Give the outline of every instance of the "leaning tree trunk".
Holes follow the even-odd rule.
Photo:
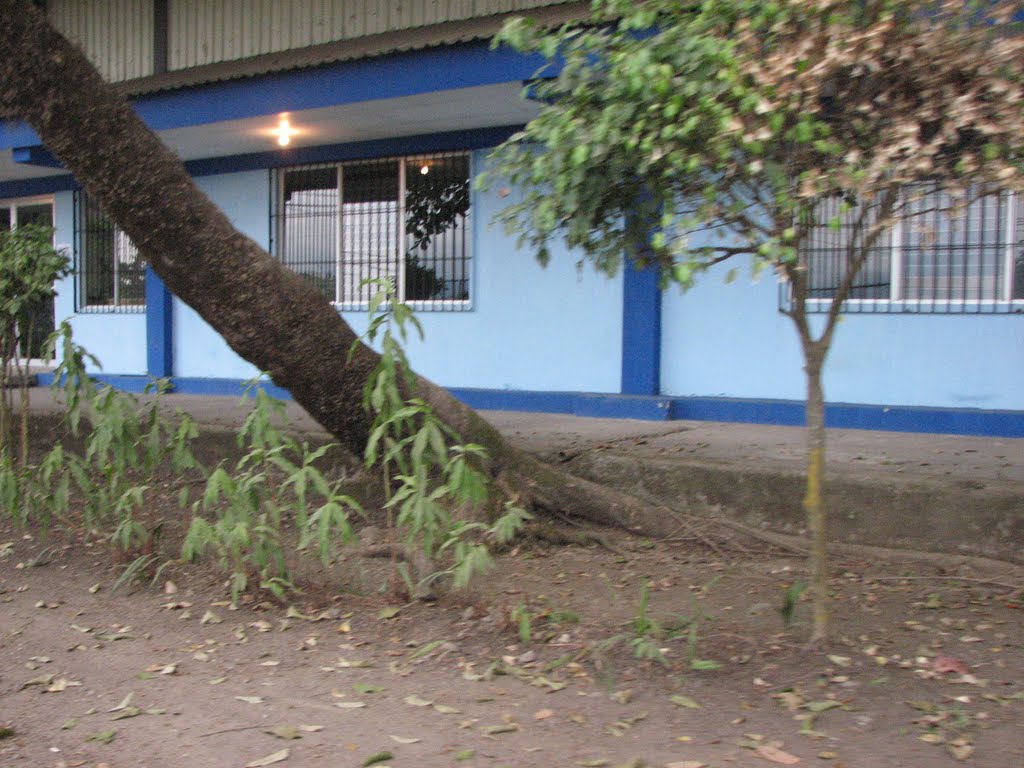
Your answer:
[[[313,286],[283,266],[232,226],[224,214],[196,187],[179,159],[143,124],[127,101],[104,81],[80,51],[49,26],[41,12],[25,0],[0,0],[0,109],[5,117],[24,120],[125,232],[170,290],[208,322],[237,354],[265,372],[350,451],[361,456],[372,420],[362,406],[362,388],[379,357],[361,343],[349,359],[347,355],[357,336],[328,301]],[[491,472],[501,486],[530,506],[654,533],[678,528],[665,511],[599,485],[561,473],[510,446],[492,426],[442,389],[420,377],[417,391],[463,439],[484,445],[491,454]]]

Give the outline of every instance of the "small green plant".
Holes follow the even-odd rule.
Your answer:
[[[528,645],[532,642],[533,634],[533,616],[525,602],[520,601],[513,609],[511,613],[511,619],[516,625],[520,642],[524,645]]]
[[[661,623],[649,614],[649,588],[646,582],[641,587],[640,595],[636,613],[632,620],[631,625],[634,636],[631,640],[634,656],[639,659],[653,660],[666,665],[668,660],[660,646],[666,636],[666,632]]]
[[[82,436],[83,446],[81,453],[66,449],[59,441],[35,466],[23,461],[16,466],[8,454],[0,458],[0,501],[20,524],[33,523],[45,531],[54,518],[78,524],[128,554],[152,548],[152,533],[145,518],[150,505],[151,478],[167,461],[175,474],[199,467],[190,447],[199,430],[190,418],[179,412],[174,420],[166,418],[160,410],[160,396],[167,383],[154,382],[155,399],[142,405],[137,398],[109,387],[99,387],[89,374],[86,366],[100,366],[96,359],[74,342],[70,325],[64,321],[46,342],[46,354],[58,356],[53,385],[57,399],[64,401],[64,425],[73,436]]]
[[[15,416],[13,397],[15,383],[19,394],[18,443],[18,459],[23,466],[29,461],[28,409],[30,376],[29,361],[34,352],[35,323],[40,307],[55,294],[54,282],[70,272],[68,255],[53,248],[53,229],[48,227],[22,226],[14,229],[0,228],[0,451],[9,451],[14,442]]]
[[[628,639],[635,658],[656,661],[663,664],[669,663],[662,647],[669,641],[686,635],[685,658],[691,670],[717,670],[721,665],[714,660],[701,658],[697,655],[701,627],[710,617],[706,614],[702,600],[721,577],[717,575],[692,595],[692,610],[689,616],[677,615],[668,620],[660,620],[650,613],[650,591],[647,583],[642,584],[635,614],[628,623],[631,633],[619,634],[605,640],[603,645],[595,646],[595,651],[604,654],[619,643]]]
[[[511,540],[531,516],[515,503],[505,502],[501,514],[489,524],[479,522],[492,494],[489,481],[481,468],[489,458],[486,449],[477,444],[464,444],[458,434],[441,420],[426,401],[412,395],[417,383],[403,348],[413,329],[423,338],[423,328],[409,307],[397,299],[391,278],[365,281],[379,288],[369,303],[369,325],[361,341],[380,344],[380,358],[364,389],[364,407],[375,416],[364,456],[367,468],[379,467],[384,484],[387,533],[392,544],[402,543],[417,550],[432,560],[443,554],[450,557],[450,568],[437,570],[430,579],[449,573],[456,588],[465,587],[475,575],[493,566],[489,543],[503,544]]]
[[[234,601],[248,586],[254,573],[263,587],[279,598],[296,589],[288,567],[286,533],[293,529],[299,551],[315,546],[319,557],[326,563],[331,559],[335,543],[352,540],[351,514],[363,514],[360,506],[353,498],[340,492],[340,480],[329,480],[315,464],[334,446],[326,445],[313,449],[288,435],[284,403],[270,396],[255,380],[245,390],[246,399],[253,393],[255,401],[238,435],[239,445],[247,450],[230,472],[222,465],[209,475],[203,496],[193,504],[193,517],[182,548],[183,559],[192,560],[212,550],[220,566],[231,573],[231,590]]]
[[[792,583],[784,592],[782,602],[779,611],[783,621],[783,625],[788,629],[794,618],[795,611],[801,597],[806,590],[806,584],[798,580]]]
[[[686,623],[687,640],[686,649],[686,658],[691,669],[699,671],[713,670],[721,667],[720,663],[714,660],[701,658],[697,655],[700,630],[705,622],[711,618],[705,611],[704,599],[723,576],[717,575],[711,579],[691,595],[692,612]]]

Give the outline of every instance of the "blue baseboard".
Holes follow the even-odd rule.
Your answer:
[[[794,426],[804,425],[804,405],[801,401],[702,397],[647,396],[591,393],[452,388],[451,394],[475,409],[554,413],[599,418],[625,418],[654,421],[687,420]],[[1017,438],[1024,438],[1024,411],[1006,411],[833,403],[826,405],[826,423],[829,428],[837,428]],[[246,382],[236,379],[181,377],[171,379],[170,391],[179,394],[205,396],[241,396]],[[155,379],[145,376],[96,374],[96,380],[128,392],[142,393]],[[260,386],[272,396],[284,399],[291,398],[286,390],[268,381]],[[53,373],[40,373],[38,384],[45,387],[53,382]]]
[[[570,414],[578,416],[608,418],[628,418],[646,420],[665,420],[670,418],[670,399],[665,397],[571,392],[539,392],[533,391],[450,388],[451,394],[473,408],[484,410],[500,410]]]
[[[1024,436],[1024,412],[991,410],[828,403],[826,407],[826,426],[833,428],[1020,438]],[[804,403],[800,401],[694,397],[671,398],[670,419],[697,420],[799,426],[805,425]]]

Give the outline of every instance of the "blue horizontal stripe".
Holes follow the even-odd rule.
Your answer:
[[[473,408],[484,410],[501,410],[566,414],[586,417],[652,420],[688,420],[796,426],[804,425],[804,404],[799,401],[692,397],[636,396],[613,394],[453,388],[451,394]],[[1017,438],[1024,437],[1024,411],[999,411],[848,404],[827,404],[826,423],[829,428],[836,428]],[[235,379],[181,377],[171,379],[172,391],[177,394],[219,396],[240,396],[247,382]],[[141,392],[154,380],[150,377],[97,374],[96,380],[130,392]],[[289,392],[267,381],[262,387],[273,396],[289,400]],[[53,374],[42,373],[37,380],[42,387],[53,382]]]

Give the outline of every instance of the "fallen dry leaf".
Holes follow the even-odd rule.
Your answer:
[[[761,745],[754,750],[754,753],[763,758],[779,764],[792,765],[800,762],[800,758],[775,747],[768,745]]]
[[[677,695],[670,696],[670,701],[677,706],[685,708],[696,709],[701,708],[701,705],[692,698],[684,695]]]
[[[968,671],[966,664],[962,660],[946,655],[938,655],[932,662],[932,669],[937,673],[942,674],[951,672],[962,675],[966,675]]]
[[[960,744],[962,745],[948,744],[947,749],[951,755],[957,760],[965,760],[970,757],[974,750],[973,746],[969,744]]]
[[[389,738],[397,743],[406,745],[411,744],[417,743],[421,740],[419,738],[411,737],[404,737],[396,735],[389,735]]]
[[[78,686],[82,686],[81,682],[69,680],[62,677],[54,680],[52,684],[45,688],[43,692],[62,692],[69,687]]]
[[[549,709],[541,709],[534,713],[533,717],[537,720],[542,720],[547,719],[553,716],[554,714],[553,710]]]
[[[286,748],[266,756],[267,757],[252,761],[246,764],[245,768],[259,768],[281,762],[287,759],[290,754],[290,750]]]
[[[287,740],[292,740],[302,738],[301,734],[296,726],[285,724],[280,724],[267,730],[266,733],[280,739]]]

